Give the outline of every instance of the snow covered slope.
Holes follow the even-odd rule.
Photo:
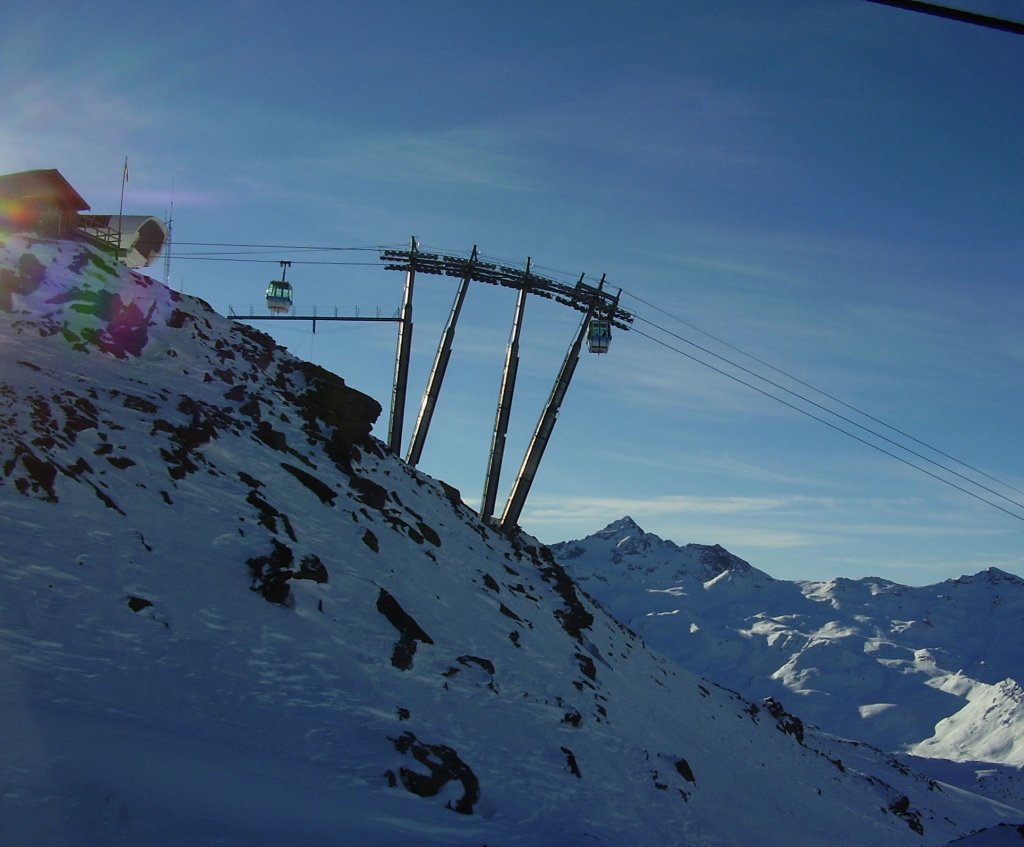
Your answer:
[[[552,550],[576,580],[651,644],[689,668],[753,697],[772,696],[783,700],[802,718],[846,737],[864,740],[888,750],[910,750],[920,756],[1024,765],[1024,711],[1019,680],[1024,679],[1024,580],[996,569],[922,588],[913,588],[874,578],[797,583],[775,580],[719,547],[679,546],[645,532],[627,517],[584,539],[553,545]]]
[[[380,407],[335,376],[293,358],[263,335],[109,262],[87,246],[0,234],[0,710],[6,731],[0,766],[0,845],[555,845],[656,843],[698,845],[940,845],[979,828],[1024,819],[1024,813],[928,780],[890,756],[815,734],[774,701],[755,705],[662,659],[582,594],[548,552],[527,537],[508,539],[481,523],[453,490],[387,455],[368,433]]]

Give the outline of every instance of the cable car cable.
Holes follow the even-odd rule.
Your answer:
[[[976,25],[1019,35],[1024,35],[1024,23],[945,6],[919,0],[867,0],[870,2],[910,11],[918,12],[952,20]]]
[[[367,251],[378,252],[381,248],[377,246],[325,246],[303,245],[286,245],[239,243],[211,242],[196,242],[176,241],[175,245],[182,246],[253,248],[285,250],[338,251]]]
[[[820,404],[798,392],[784,386],[734,362],[729,359],[678,334],[650,322],[641,315],[637,315],[636,320],[640,321],[718,359],[728,365],[765,382],[772,386],[803,401],[818,409],[889,443],[903,451],[970,483],[1002,500],[1024,509],[1024,504],[991,489],[985,484],[909,448],[897,441]]]
[[[1024,496],[1024,491],[1007,482],[952,455],[859,408],[808,382],[709,332],[623,289],[623,293],[719,343],[788,378],[888,429],[1002,486]]]
[[[190,260],[224,262],[257,263],[279,264],[277,260],[271,259],[261,259],[187,254],[174,254],[170,257],[175,260]],[[343,266],[360,266],[379,267],[379,262],[341,261],[315,260],[293,260],[293,264],[298,265]]]
[[[637,315],[636,320],[641,321],[645,324],[716,358],[728,365],[741,371],[803,401],[820,410],[887,442],[893,446],[932,465],[956,476],[984,491],[1019,508],[1024,510],[1024,504],[991,489],[983,483],[949,467],[909,448],[897,441],[824,406],[798,392],[784,386],[734,362],[729,359],[678,334],[650,322],[641,315]],[[701,363],[701,358],[695,360]],[[792,406],[787,402],[785,406]],[[776,396],[769,393],[768,396]],[[818,420],[822,420],[813,415]]]
[[[1024,522],[1024,516],[1017,514],[990,500],[900,456],[796,405],[767,391],[691,354],[634,327],[631,331],[691,360],[696,362],[766,396],[851,438],[962,492],[1015,518]]]

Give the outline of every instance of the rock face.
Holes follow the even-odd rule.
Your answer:
[[[346,386],[341,378],[309,363],[280,355],[272,338],[249,327],[224,321],[201,301],[183,298],[141,274],[124,271],[122,278],[102,255],[85,244],[62,242],[49,266],[43,265],[26,242],[19,256],[15,238],[9,237],[7,263],[18,269],[0,269],[0,310],[10,316],[13,338],[59,337],[73,352],[142,361],[154,369],[193,376],[203,391],[175,396],[165,388],[139,392],[130,384],[115,388],[98,383],[63,386],[51,395],[31,394],[21,399],[31,405],[32,440],[16,440],[7,426],[4,474],[18,490],[54,502],[59,500],[55,483],[60,475],[86,483],[109,508],[120,509],[100,477],[111,468],[126,470],[137,460],[120,453],[112,430],[98,417],[97,406],[111,400],[136,413],[150,430],[172,482],[204,470],[204,448],[225,434],[239,435],[254,428],[254,436],[296,462],[282,462],[282,466],[323,499],[333,494],[308,468],[300,467],[302,456],[270,418],[277,403],[287,403],[301,420],[307,442],[319,442],[338,467],[347,470],[359,449],[379,450],[370,433],[382,409],[375,400]],[[0,379],[0,397],[13,403],[15,386]],[[23,360],[18,365],[39,372],[42,366]],[[79,445],[79,436],[100,444]],[[13,409],[6,419],[13,424],[16,418]]]
[[[0,764],[0,841],[15,844],[110,844],[293,844],[526,845],[667,843],[801,845],[933,845],[1004,818],[1003,811],[967,794],[944,795],[905,765],[860,749],[843,749],[844,768],[835,765],[837,743],[786,717],[766,719],[751,703],[660,658],[590,599],[550,551],[526,535],[502,536],[461,502],[456,492],[388,455],[370,431],[380,407],[330,374],[297,361],[265,337],[71,242],[33,242],[0,235],[0,518],[0,679],[0,719],[9,730]],[[733,572],[723,551],[711,550],[700,566],[717,579]],[[919,820],[927,841],[907,826]]]

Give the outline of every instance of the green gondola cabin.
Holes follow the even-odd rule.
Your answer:
[[[291,265],[290,261],[281,260],[280,264],[282,268],[281,280],[272,280],[268,285],[266,291],[266,304],[269,311],[276,314],[282,314],[291,311],[293,302],[293,292],[291,284],[285,280],[287,269]]]
[[[283,280],[274,280],[268,284],[266,292],[266,304],[269,311],[277,314],[290,312],[293,302],[291,284]]]
[[[609,320],[596,318],[590,320],[588,330],[587,338],[589,352],[600,354],[607,353],[609,348],[611,337],[611,323]]]

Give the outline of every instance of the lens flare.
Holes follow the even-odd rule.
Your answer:
[[[87,243],[65,240],[38,240],[24,235],[12,235],[0,227],[0,253],[6,253],[4,264],[8,269],[0,271],[0,312],[13,316],[32,314],[31,322],[43,336],[59,335],[74,349],[85,353],[96,350],[121,358],[152,354],[149,331],[154,322],[172,312],[178,296],[153,280],[125,267],[99,248]]]

